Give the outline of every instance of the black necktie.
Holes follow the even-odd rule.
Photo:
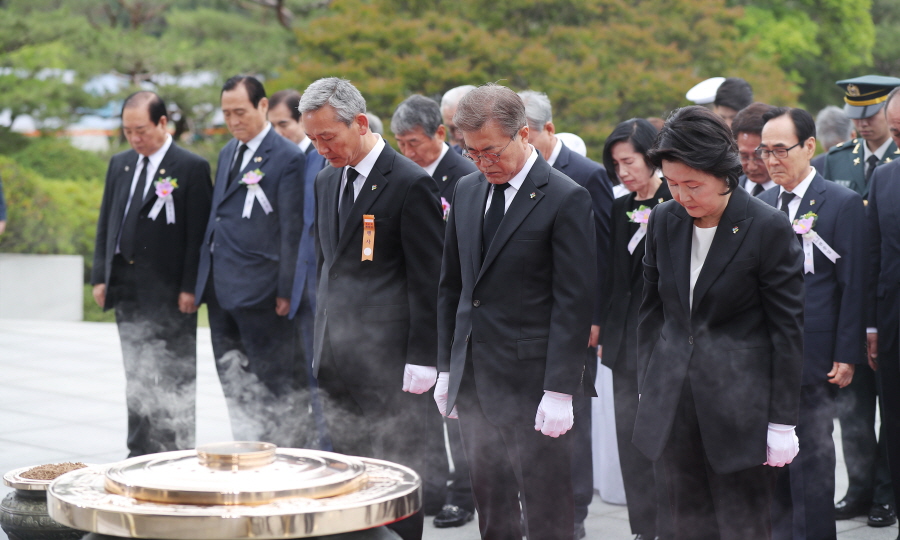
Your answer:
[[[141,161],[141,165],[134,191],[132,195],[128,210],[122,225],[120,240],[120,252],[125,259],[130,262],[134,261],[135,247],[135,239],[136,227],[140,211],[142,206],[143,198],[147,183],[146,174],[149,163],[149,158],[145,156]]]
[[[782,202],[780,209],[782,211],[789,217],[790,215],[789,209],[788,207],[789,203],[793,200],[796,195],[790,192],[785,191],[781,194]]]
[[[482,260],[487,252],[505,213],[505,196],[504,191],[509,187],[508,183],[493,185],[493,192],[490,205],[485,215],[483,229]]]
[[[342,191],[338,209],[339,219],[339,237],[343,232],[351,210],[354,200],[353,196],[354,190],[353,184],[360,174],[356,169],[349,167],[347,171],[347,181]]]
[[[879,158],[875,155],[871,155],[867,160],[868,166],[865,177],[866,183],[868,183],[875,169],[879,162]]]
[[[752,196],[756,197],[757,196],[764,191],[763,185],[756,182],[751,193],[753,195]]]
[[[231,169],[229,174],[228,181],[226,188],[230,187],[239,174],[242,167],[243,158],[246,150],[248,150],[248,146],[246,144],[242,144],[239,149],[237,156]]]

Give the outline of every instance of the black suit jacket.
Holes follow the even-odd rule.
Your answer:
[[[724,474],[759,465],[767,460],[767,423],[797,425],[802,364],[804,283],[802,250],[784,214],[738,188],[731,195],[694,289],[692,309],[689,305],[691,247],[694,221],[675,200],[658,205],[652,212],[648,228],[644,266],[645,284],[638,325],[638,379],[640,399],[633,437],[634,444],[651,460],[659,459],[667,442],[686,378],[690,381],[706,456],[716,474]]]
[[[313,368],[318,373],[326,340],[345,383],[373,387],[381,386],[400,391],[405,363],[435,366],[436,345],[436,304],[442,242],[443,221],[435,181],[421,168],[386,144],[355,201],[343,235],[338,239],[338,205],[342,168],[328,167],[320,172],[315,183],[317,201],[316,236],[318,276]],[[362,261],[363,218],[365,214],[374,215],[375,231],[373,261]]]
[[[805,273],[804,362],[802,384],[824,383],[835,362],[857,364],[866,362],[864,317],[866,257],[865,211],[861,196],[849,189],[827,181],[817,173],[800,203],[795,220],[811,211],[818,216],[813,230],[820,236],[842,257],[833,264],[818,248],[814,247],[814,273]],[[775,207],[780,206],[779,196],[781,191],[780,186],[759,194],[759,199]]]
[[[644,283],[642,261],[645,250],[645,240],[640,240],[633,253],[629,253],[628,245],[632,237],[639,228],[638,224],[631,222],[627,214],[634,203],[637,194],[633,192],[614,200],[611,219],[611,239],[609,265],[605,283],[603,296],[606,300],[604,307],[601,328],[601,343],[603,347],[602,364],[612,369],[619,361],[627,362],[631,370],[636,370],[636,350],[638,310],[641,302]],[[653,197],[641,204],[651,208],[672,198],[667,183],[663,180]],[[623,356],[626,350],[634,353],[627,358]],[[630,346],[626,346],[625,339],[633,340]]]
[[[474,163],[451,149],[446,152],[444,156],[438,164],[434,172],[433,177],[437,184],[439,192],[439,196],[442,197],[452,204],[455,187],[459,179],[478,170]]]
[[[469,346],[480,404],[488,420],[498,425],[531,423],[545,390],[578,396],[582,394],[586,339],[589,334],[596,283],[596,247],[590,199],[586,191],[538,156],[506,213],[482,263],[482,231],[489,184],[482,173],[470,174],[459,181],[447,225],[438,307],[438,371],[450,373],[448,410],[452,409],[458,393]]]
[[[211,212],[201,248],[196,291],[197,303],[202,301],[212,265],[215,256],[214,287],[219,304],[226,310],[242,307],[274,306],[275,297],[290,298],[303,222],[303,200],[305,157],[298,147],[270,128],[254,155],[229,187],[227,179],[239,142],[234,138],[220,151]],[[274,210],[267,215],[258,201],[254,201],[250,218],[243,218],[242,214],[248,188],[239,182],[243,175],[258,168],[265,174],[259,184]]]
[[[153,221],[147,217],[157,198],[153,184],[149,189],[142,203],[135,233],[135,279],[141,286],[136,293],[147,301],[159,301],[176,305],[179,292],[193,292],[196,280],[200,247],[206,222],[209,216],[212,190],[209,165],[206,160],[179,147],[173,142],[163,158],[157,171],[151,178],[155,181],[168,176],[177,180],[178,186],[172,193],[175,209],[175,224],[167,224],[165,207]],[[114,155],[108,167],[96,236],[91,284],[106,284],[108,293],[116,245],[139,156],[133,149]],[[107,293],[105,309],[112,308],[116,300]]]
[[[604,166],[574,152],[563,144],[553,167],[557,169],[583,187],[588,190],[591,198],[595,227],[597,262],[598,273],[597,278],[597,294],[592,319],[592,324],[601,325],[603,314],[603,309],[607,302],[604,296],[605,289],[604,285],[609,267],[610,225],[610,219],[613,201],[612,184]]]
[[[900,344],[900,159],[890,163],[877,167],[871,176],[868,203],[866,208],[868,228],[868,260],[870,264],[868,271],[867,289],[868,297],[866,326],[878,328],[878,346],[881,359],[896,360]]]

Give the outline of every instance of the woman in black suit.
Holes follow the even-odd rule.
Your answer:
[[[657,129],[645,119],[631,119],[619,124],[605,142],[603,161],[612,178],[626,187],[630,193],[616,199],[613,204],[611,224],[610,266],[603,297],[609,300],[604,310],[601,329],[602,364],[612,369],[617,440],[631,531],[640,538],[670,538],[671,528],[664,479],[661,472],[655,473],[653,462],[637,452],[631,441],[638,404],[636,356],[638,312],[643,288],[641,261],[644,255],[646,220],[650,209],[671,198],[667,185],[659,178],[657,170],[646,157],[657,136]]]
[[[649,153],[650,162],[661,168],[674,200],[656,206],[649,220],[643,265],[645,282],[638,327],[639,404],[632,441],[647,457],[664,463],[676,539],[758,539],[771,537],[770,510],[774,488],[774,468],[789,464],[799,449],[794,431],[798,418],[803,335],[803,254],[785,214],[737,188],[741,167],[735,143],[727,126],[705,107],[687,107],[672,113]]]

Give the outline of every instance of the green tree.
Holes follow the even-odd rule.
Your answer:
[[[795,103],[798,90],[778,67],[756,51],[755,42],[741,41],[736,25],[744,10],[727,7],[719,0],[461,0],[450,4],[421,0],[335,0],[327,12],[296,33],[299,46],[293,69],[274,82],[274,86],[303,88],[318,77],[340,76],[353,80],[366,98],[370,111],[389,119],[396,105],[412,92],[438,97],[452,86],[499,81],[518,91],[527,88],[546,92],[554,104],[554,121],[559,131],[574,131],[586,139],[589,155],[599,160],[603,141],[615,124],[632,116],[660,116],[685,103],[684,93],[700,80],[717,75],[741,75],[756,81],[759,97],[776,102]]]
[[[814,114],[824,106],[840,102],[843,93],[834,81],[866,74],[866,67],[871,65],[873,48],[875,41],[875,29],[870,11],[872,0],[849,2],[841,0],[732,0],[732,4],[744,6],[746,15],[737,21],[742,40],[754,43],[761,54],[785,70],[792,82],[799,85],[802,91],[800,98],[801,103]],[[759,88],[757,81],[750,80],[755,90]],[[884,3],[896,3],[891,0]]]

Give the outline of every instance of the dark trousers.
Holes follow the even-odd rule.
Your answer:
[[[275,297],[259,306],[227,310],[221,307],[216,298],[213,275],[211,270],[204,299],[207,303],[213,350],[218,374],[226,400],[233,434],[236,440],[267,441],[283,447],[293,447],[300,434],[310,431],[309,419],[296,417],[295,370],[293,352],[294,329],[291,321],[275,313]]]
[[[177,307],[178,291],[165,291],[169,294],[137,295],[137,286],[153,286],[146,283],[137,283],[134,267],[119,256],[115,256],[113,264],[108,294],[115,307],[115,312],[122,350],[126,381],[126,401],[128,412],[128,429],[127,442],[130,457],[153,453],[194,448],[196,424],[196,314],[182,314]]]
[[[881,374],[883,413],[881,418],[884,437],[887,443],[887,452],[893,489],[894,500],[900,500],[900,350],[898,350],[895,336],[891,347],[884,346],[883,338],[880,333],[879,338],[878,370]]]
[[[827,382],[801,386],[801,396],[799,422],[796,431],[799,440],[800,452],[789,465],[777,470],[777,478],[773,508],[773,538],[779,540],[832,540],[836,538],[834,514],[835,467],[836,463],[835,450],[832,436],[836,394],[839,387]]]
[[[332,447],[328,438],[320,400],[317,393],[317,383],[312,367],[314,328],[314,312],[306,290],[294,319],[294,369],[295,407],[297,416],[304,419],[303,424],[308,428],[298,432],[298,436],[293,446],[299,448],[313,448],[331,451]]]
[[[401,381],[390,387],[347,384],[334,358],[326,331],[317,380],[328,432],[334,451],[339,453],[387,460],[410,467],[422,477],[423,484],[427,483],[424,466],[426,407],[435,407],[430,392],[418,395],[401,391]],[[388,526],[405,540],[421,540],[424,523],[424,512],[420,510],[411,516]],[[345,361],[340,364],[345,367],[350,363]]]
[[[468,466],[462,444],[458,420],[445,418],[441,415],[436,406],[430,403],[426,411],[425,454],[425,477],[428,481],[423,486],[423,505],[426,516],[439,513],[444,505],[454,505],[471,512],[475,511]],[[450,449],[453,471],[451,472],[444,435],[445,428]]]
[[[618,452],[626,498],[630,526],[633,534],[641,534],[648,538],[658,537],[665,539],[672,538],[672,522],[665,477],[665,467],[662,460],[655,463],[645,457],[632,443],[633,434],[638,405],[637,371],[630,365],[627,358],[619,358],[614,366],[613,375],[614,403]]]
[[[854,501],[872,502],[879,504],[892,504],[894,500],[891,484],[891,475],[888,462],[884,422],[877,437],[875,428],[876,407],[879,401],[881,370],[875,372],[867,365],[857,365],[851,385],[839,390],[837,397],[837,414],[841,427],[841,439],[845,463],[847,468],[849,484],[845,498]],[[884,418],[884,412],[882,408],[882,423]]]
[[[690,384],[686,381],[677,409],[670,437],[662,455],[665,465],[666,478],[673,519],[674,539],[679,540],[756,540],[771,538],[771,507],[774,493],[775,477],[774,468],[762,465],[731,473],[721,474],[714,472],[705,454]]]
[[[478,399],[470,360],[466,366],[457,401],[463,443],[470,471],[481,538],[493,540],[522,540],[523,534],[532,540],[571,540],[574,534],[574,503],[571,468],[574,437],[570,432],[556,439],[535,431],[533,421],[525,421],[516,425],[495,426],[485,417]],[[523,514],[527,531],[521,531],[520,518]]]
[[[586,519],[589,506],[594,497],[593,474],[591,398],[585,396],[582,407],[574,412],[575,421],[572,433],[573,437],[572,478],[575,509],[575,523],[581,523]],[[589,348],[587,352],[587,366],[585,370],[585,377],[596,375],[597,363],[596,349]]]

